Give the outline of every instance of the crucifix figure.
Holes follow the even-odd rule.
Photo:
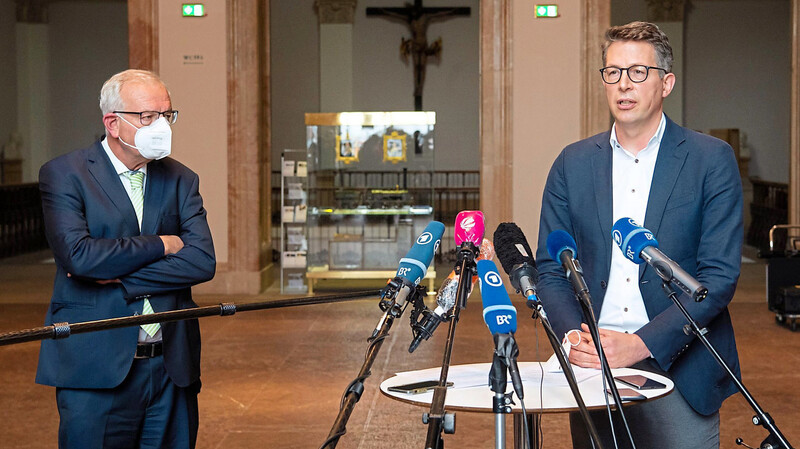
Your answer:
[[[366,7],[366,16],[378,16],[401,21],[407,24],[411,32],[411,39],[402,38],[400,50],[401,55],[406,63],[410,54],[414,67],[414,86],[415,110],[422,111],[422,94],[425,77],[426,66],[428,57],[439,58],[441,53],[442,47],[441,37],[429,45],[427,39],[427,27],[433,21],[444,20],[456,16],[470,16],[470,7],[422,7],[422,0],[414,0],[414,4],[406,3],[404,7]]]

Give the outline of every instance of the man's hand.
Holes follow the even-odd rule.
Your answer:
[[[159,235],[164,245],[165,250],[164,255],[175,254],[183,248],[184,244],[182,240],[178,236],[174,235]]]
[[[604,353],[611,368],[628,367],[650,356],[650,352],[644,343],[638,335],[600,328],[599,333]],[[600,369],[600,362],[587,325],[582,322],[581,327],[582,331],[572,333],[571,348],[569,355],[570,362],[582,367]],[[574,341],[576,333],[580,340],[576,345]]]

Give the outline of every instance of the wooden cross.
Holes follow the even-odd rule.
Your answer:
[[[414,0],[414,4],[406,3],[404,7],[367,7],[366,16],[379,16],[389,19],[401,21],[407,25],[411,32],[411,39],[402,38],[400,50],[401,55],[407,64],[408,56],[411,55],[414,67],[414,94],[416,111],[422,111],[422,94],[424,83],[426,66],[428,57],[439,58],[442,50],[441,36],[432,44],[428,45],[427,36],[427,27],[433,21],[439,21],[458,16],[470,16],[471,7],[423,7],[422,0]]]

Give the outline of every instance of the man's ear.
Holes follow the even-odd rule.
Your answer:
[[[670,94],[674,87],[676,80],[674,73],[667,73],[662,80],[662,98],[666,98]]]
[[[119,118],[116,114],[112,113],[108,113],[103,116],[102,121],[107,131],[107,135],[115,139],[119,137],[119,130],[120,122]]]

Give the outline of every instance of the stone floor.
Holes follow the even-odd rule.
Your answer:
[[[317,448],[324,441],[333,423],[344,388],[361,367],[368,338],[381,315],[375,297],[351,302],[240,313],[230,317],[211,317],[200,320],[203,337],[203,388],[199,398],[201,419],[198,448]],[[789,441],[800,447],[800,335],[778,325],[765,304],[765,271],[763,262],[744,263],[739,288],[730,307],[737,336],[745,384],[762,408],[770,413]],[[406,351],[411,338],[406,313],[394,326],[375,361],[362,398],[349,420],[348,431],[338,444],[338,448],[399,448],[424,447],[427,427],[420,420],[424,409],[392,400],[378,393],[378,384],[394,372],[440,366],[446,332],[440,331],[411,355]],[[34,384],[38,350],[37,342],[0,347],[0,444],[0,448],[55,448],[58,418],[52,389]],[[40,326],[49,300],[54,269],[45,252],[12,259],[0,260],[0,333]],[[477,296],[468,305],[457,328],[453,364],[489,362],[493,344],[481,316],[482,307]],[[767,434],[750,422],[753,412],[739,394],[726,401],[721,412],[722,448],[733,448],[737,437],[756,447]],[[445,436],[445,447],[494,448],[493,414],[457,413],[456,434]],[[545,360],[552,352],[539,325],[522,318],[517,335],[522,360]],[[570,448],[566,416],[553,414],[543,417],[544,448]],[[199,305],[211,305],[222,301],[240,303],[283,298],[271,289],[259,297],[197,297]],[[521,317],[525,309],[519,298],[513,298]],[[447,273],[448,266],[436,271]]]

